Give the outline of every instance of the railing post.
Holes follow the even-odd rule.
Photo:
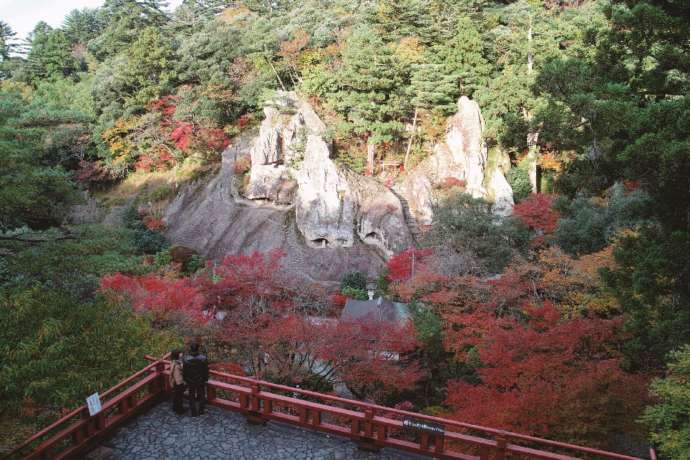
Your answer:
[[[254,412],[259,412],[259,408],[260,402],[259,395],[260,389],[258,384],[256,383],[252,383],[251,386],[251,393],[250,410]]]
[[[83,441],[88,437],[88,420],[84,417],[84,413],[80,413],[80,419],[84,422],[82,426],[77,430],[73,434],[73,443],[76,445],[80,444]]]
[[[264,399],[262,408],[264,416],[267,416],[271,414],[273,409],[273,401],[269,400],[265,400]]]
[[[489,460],[490,454],[489,447],[485,446],[482,446],[480,449],[479,456],[480,460]]]
[[[94,421],[91,417],[87,409],[83,409],[80,414],[80,418],[85,421],[84,430],[86,437],[90,437],[94,429],[93,425]]]
[[[300,424],[307,424],[308,413],[307,412],[307,408],[301,405],[298,405],[297,408]]]
[[[266,421],[262,416],[260,412],[260,388],[258,382],[253,382],[250,387],[251,389],[251,393],[249,397],[249,405],[248,410],[245,415],[247,422],[251,424],[258,425],[262,425],[266,423]]]
[[[507,437],[503,434],[499,434],[501,435],[496,436],[496,453],[495,460],[505,460],[507,452]]]
[[[155,365],[155,370],[157,377],[152,383],[156,382],[153,388],[153,394],[163,393],[169,390],[169,384],[168,379],[165,378],[165,363],[161,361]],[[151,391],[151,388],[148,390]]]
[[[373,435],[373,419],[374,413],[372,409],[369,408],[364,411],[365,418],[364,427],[364,436],[371,438]]]
[[[423,451],[429,450],[429,434],[425,432],[422,432],[420,438],[420,449]]]
[[[376,439],[374,438],[373,431],[374,426],[373,419],[375,414],[373,408],[368,408],[364,410],[364,431],[363,435],[359,438],[358,443],[358,447],[363,450],[373,452],[380,452],[380,447],[376,443]]]
[[[445,439],[444,435],[435,435],[434,440],[434,449],[435,453],[440,454],[444,452],[445,448],[444,443],[445,445]]]
[[[105,417],[105,416],[104,412],[99,412],[94,416],[95,424],[95,432],[100,431],[106,428]]]
[[[208,382],[207,385],[207,400],[210,402],[216,399],[217,395],[216,394],[216,388],[210,384]]]

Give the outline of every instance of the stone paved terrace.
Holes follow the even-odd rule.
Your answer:
[[[196,459],[271,460],[278,459],[301,460],[342,460],[347,459],[370,460],[418,460],[425,458],[385,448],[378,454],[361,451],[348,439],[275,422],[268,422],[265,426],[248,425],[242,415],[210,406],[204,415],[194,418],[187,415],[179,416],[173,413],[169,403],[161,403],[117,430],[87,457],[94,459],[120,460],[129,459],[143,460]]]

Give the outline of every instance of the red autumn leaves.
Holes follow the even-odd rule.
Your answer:
[[[365,321],[342,321],[329,313],[330,305],[319,305],[324,295],[315,288],[292,289],[281,268],[283,252],[273,252],[228,256],[219,264],[209,263],[205,269],[189,277],[179,277],[162,274],[131,276],[119,274],[104,277],[101,282],[101,290],[116,301],[129,304],[135,311],[147,314],[160,326],[181,325],[188,328],[192,324],[236,352],[229,360],[243,362],[254,373],[287,383],[310,381],[312,387],[343,383],[358,397],[379,400],[394,392],[413,389],[416,383],[423,375],[417,362],[408,356],[418,345],[412,324],[396,325],[370,318]]]

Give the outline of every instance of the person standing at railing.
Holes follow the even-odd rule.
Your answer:
[[[209,377],[209,372],[208,361],[205,355],[201,354],[197,343],[190,344],[190,353],[184,360],[182,369],[184,381],[189,388],[191,416],[195,416],[203,414],[206,400],[206,387]]]
[[[173,350],[171,353],[171,363],[170,382],[173,394],[172,407],[174,412],[181,415],[185,413],[183,402],[183,398],[185,389],[185,385],[183,377],[183,364],[181,358],[181,354],[179,350]]]

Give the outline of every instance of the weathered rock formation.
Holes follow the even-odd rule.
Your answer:
[[[363,178],[339,168],[331,159],[330,145],[324,138],[326,127],[309,104],[301,100],[293,92],[279,92],[277,98],[264,108],[265,117],[250,152],[252,164],[248,182],[243,194],[249,200],[266,200],[278,205],[293,205],[295,209],[296,225],[308,246],[315,248],[339,247],[346,248],[352,247],[358,240],[377,249],[384,256],[414,245],[406,222],[401,204],[395,195],[375,180]],[[287,189],[295,191],[290,197],[280,191]]]
[[[246,154],[251,144],[245,139],[235,139],[235,144],[224,152],[221,170],[214,177],[200,180],[184,188],[167,209],[165,217],[167,224],[166,235],[173,243],[195,249],[208,258],[220,259],[227,254],[247,253],[280,249],[285,252],[284,267],[296,278],[311,282],[339,281],[347,272],[360,271],[375,277],[383,265],[384,260],[377,250],[358,242],[348,248],[338,247],[315,248],[306,244],[304,237],[296,225],[294,208],[272,206],[267,203],[254,204],[250,201],[237,198],[233,185],[235,177],[234,166],[236,156]]]
[[[219,258],[229,253],[282,249],[286,252],[285,264],[295,276],[315,281],[339,281],[345,273],[356,270],[375,275],[380,269],[386,257],[414,245],[400,202],[392,192],[374,179],[362,177],[339,168],[331,159],[330,144],[324,139],[325,127],[312,108],[293,93],[279,93],[278,99],[265,108],[265,118],[255,139],[240,138],[224,153],[221,172],[209,181],[196,183],[188,187],[175,199],[166,212],[167,235],[174,243],[193,248],[210,257]],[[251,158],[251,168],[244,177],[236,177],[235,161],[248,154]]]
[[[404,182],[397,187],[399,193],[407,200],[411,212],[420,223],[426,225],[431,224],[433,216],[434,189],[455,182],[463,185],[466,191],[476,198],[484,198],[492,202],[494,213],[501,215],[508,215],[512,212],[513,202],[512,191],[501,170],[494,167],[487,175],[487,147],[483,139],[484,122],[478,104],[463,95],[458,102],[458,112],[449,119],[444,141],[434,146],[433,153],[412,170]]]
[[[387,256],[415,245],[416,221],[431,224],[434,188],[449,178],[461,181],[474,196],[494,198],[497,211],[504,213],[512,210],[512,192],[501,171],[493,171],[490,179],[484,178],[488,152],[482,140],[483,121],[476,103],[464,97],[458,102],[458,113],[450,120],[445,142],[435,146],[434,153],[420,164],[396,191],[369,177],[364,177],[339,167],[331,159],[331,144],[325,140],[326,128],[310,105],[291,92],[279,92],[277,98],[264,108],[265,117],[255,138],[240,136],[224,154],[220,172],[213,178],[187,186],[169,207],[166,214],[167,236],[176,244],[192,248],[207,256],[220,259],[224,254],[281,249],[286,252],[285,265],[296,276],[314,281],[338,281],[345,273],[356,270],[375,275]],[[251,168],[246,172],[235,168],[236,162],[247,157],[251,159]]]

